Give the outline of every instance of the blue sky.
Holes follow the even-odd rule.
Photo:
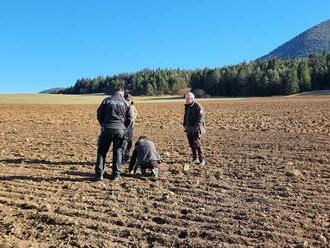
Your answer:
[[[123,72],[134,72],[144,68],[177,68],[188,69],[223,66],[252,60],[265,54],[307,29],[329,18],[330,1],[322,0],[313,1],[307,0],[240,0],[120,0],[13,0],[0,2],[0,93],[22,93],[35,92],[54,87],[66,87],[74,84],[77,79],[84,77],[94,77],[100,75],[111,75]]]

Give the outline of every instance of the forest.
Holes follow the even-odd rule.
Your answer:
[[[218,68],[209,68],[189,70],[173,69],[144,69],[138,72],[132,73],[123,73],[111,76],[100,76],[93,78],[86,78],[78,79],[74,85],[58,92],[64,94],[80,94],[99,93],[112,94],[115,89],[119,88],[123,88],[128,91],[133,95],[143,95],[147,96],[160,95],[173,95],[182,94],[189,90],[196,93],[199,97],[218,96],[260,96],[283,95],[293,94],[305,91],[326,89],[330,89],[330,54],[323,53],[318,55],[310,55],[306,58],[297,58],[285,59],[275,58],[268,60],[259,60]]]

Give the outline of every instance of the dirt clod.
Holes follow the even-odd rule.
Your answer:
[[[300,171],[296,169],[293,169],[286,172],[286,174],[287,176],[292,177],[301,177],[302,175]]]

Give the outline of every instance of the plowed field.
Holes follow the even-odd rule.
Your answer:
[[[329,244],[330,212],[330,96],[306,97],[263,98],[234,101],[202,101],[206,114],[207,132],[203,140],[207,164],[202,168],[189,163],[190,153],[182,126],[183,103],[139,103],[137,107],[139,114],[134,135],[135,139],[142,134],[148,135],[155,143],[161,155],[170,166],[170,170],[162,173],[159,178],[123,175],[122,181],[114,182],[106,178],[100,182],[93,182],[97,138],[99,129],[95,116],[97,105],[0,105],[0,247],[248,247],[325,247]],[[107,173],[111,172],[111,164],[107,163]],[[122,172],[126,171],[128,167],[122,166]],[[111,163],[112,155],[107,155]]]

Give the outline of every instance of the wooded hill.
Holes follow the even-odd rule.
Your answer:
[[[220,96],[258,96],[283,95],[292,94],[304,91],[325,89],[330,88],[330,55],[324,54],[318,55],[311,55],[306,58],[298,58],[286,59],[276,58],[264,61],[259,60],[257,61],[219,68],[209,68],[194,70],[181,70],[159,69],[155,70],[147,69],[134,73],[127,73],[104,77],[98,77],[91,79],[87,78],[79,79],[73,86],[59,92],[67,94],[106,93],[111,94],[113,90],[119,87],[123,87],[133,95],[148,95],[181,94],[189,88],[201,95]]]

